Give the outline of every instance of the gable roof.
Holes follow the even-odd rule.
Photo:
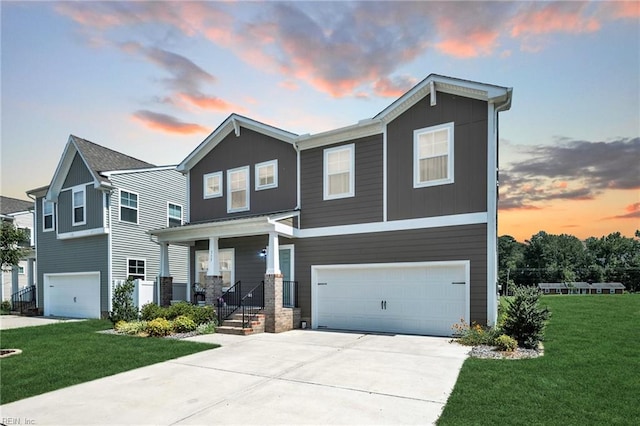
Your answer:
[[[105,173],[110,171],[155,168],[156,166],[152,164],[113,150],[73,135],[70,135],[61,158],[48,189],[46,198],[49,200],[55,200],[58,196],[76,153],[80,156],[93,178],[94,187],[97,188],[101,187],[112,188],[111,182]]]
[[[34,207],[33,201],[28,201],[4,196],[0,196],[0,214],[5,215],[10,215],[14,213],[19,213],[28,211]]]
[[[184,173],[189,170],[203,158],[229,134],[234,131],[236,136],[240,136],[242,127],[282,141],[294,145],[298,135],[260,122],[237,114],[233,113],[208,136],[177,166],[177,170]]]

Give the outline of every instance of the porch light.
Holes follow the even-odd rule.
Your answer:
[[[267,248],[263,248],[259,253],[259,256],[263,258],[265,258],[267,254]]]

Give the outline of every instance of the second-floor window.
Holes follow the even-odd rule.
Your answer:
[[[272,160],[266,162],[260,163],[255,165],[255,187],[256,191],[261,190],[273,188],[277,188],[278,184],[277,164],[277,160]]]
[[[49,231],[54,229],[54,203],[43,199],[42,201],[43,209],[43,231]]]
[[[414,188],[445,184],[454,182],[453,168],[454,122],[446,124],[420,129],[414,131]]]
[[[81,225],[86,223],[85,199],[86,195],[84,186],[78,187],[72,189],[72,215],[73,219],[72,224],[75,225]]]
[[[355,196],[355,144],[348,145],[325,149],[324,152],[324,194],[323,198],[326,200],[350,197]]]
[[[168,226],[173,227],[182,225],[182,206],[177,204],[168,203]]]
[[[210,173],[203,175],[203,198],[213,198],[222,196],[222,172],[220,171],[218,172]]]
[[[229,213],[249,210],[249,166],[227,170],[227,210]]]
[[[132,223],[138,223],[138,195],[132,192],[121,190],[120,193],[120,220]]]

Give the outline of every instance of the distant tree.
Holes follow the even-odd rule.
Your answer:
[[[585,269],[588,265],[588,258],[583,244],[577,237],[567,234],[555,235],[540,231],[527,241],[524,251],[524,259],[526,274],[530,285],[539,282],[572,282],[581,280],[585,275]]]
[[[498,238],[498,278],[504,292],[506,292],[508,288],[514,288],[516,275],[518,270],[523,267],[525,245],[519,242],[509,235],[505,235]]]
[[[27,252],[29,250],[21,245],[29,240],[29,236],[26,230],[15,227],[12,221],[6,220],[1,220],[0,239],[0,256],[2,270],[9,270],[13,267],[18,265],[20,260]]]
[[[626,286],[627,290],[634,291],[640,291],[640,232],[638,229],[635,234],[636,238],[624,237],[618,232],[612,233],[606,236],[600,238],[590,237],[585,242],[587,251],[590,262],[590,270],[595,272],[593,277],[588,277],[594,281],[604,281],[621,282]]]

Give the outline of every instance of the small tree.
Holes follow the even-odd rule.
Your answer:
[[[539,290],[534,287],[516,287],[513,299],[508,306],[506,312],[507,315],[503,325],[503,329],[504,333],[514,338],[518,343],[518,345],[527,348],[536,348],[543,338],[545,322],[549,317],[549,312],[547,308],[540,308],[538,304],[540,296]]]
[[[133,292],[135,288],[135,285],[133,281],[129,279],[124,283],[117,285],[114,289],[113,297],[112,301],[113,311],[110,312],[109,318],[114,325],[119,321],[132,321],[138,319],[138,310],[133,301]]]
[[[0,241],[0,246],[1,266],[2,270],[10,269],[12,267],[18,265],[21,259],[29,249],[21,246],[20,244],[29,240],[29,237],[25,229],[16,228],[13,222],[8,220],[1,220]]]

